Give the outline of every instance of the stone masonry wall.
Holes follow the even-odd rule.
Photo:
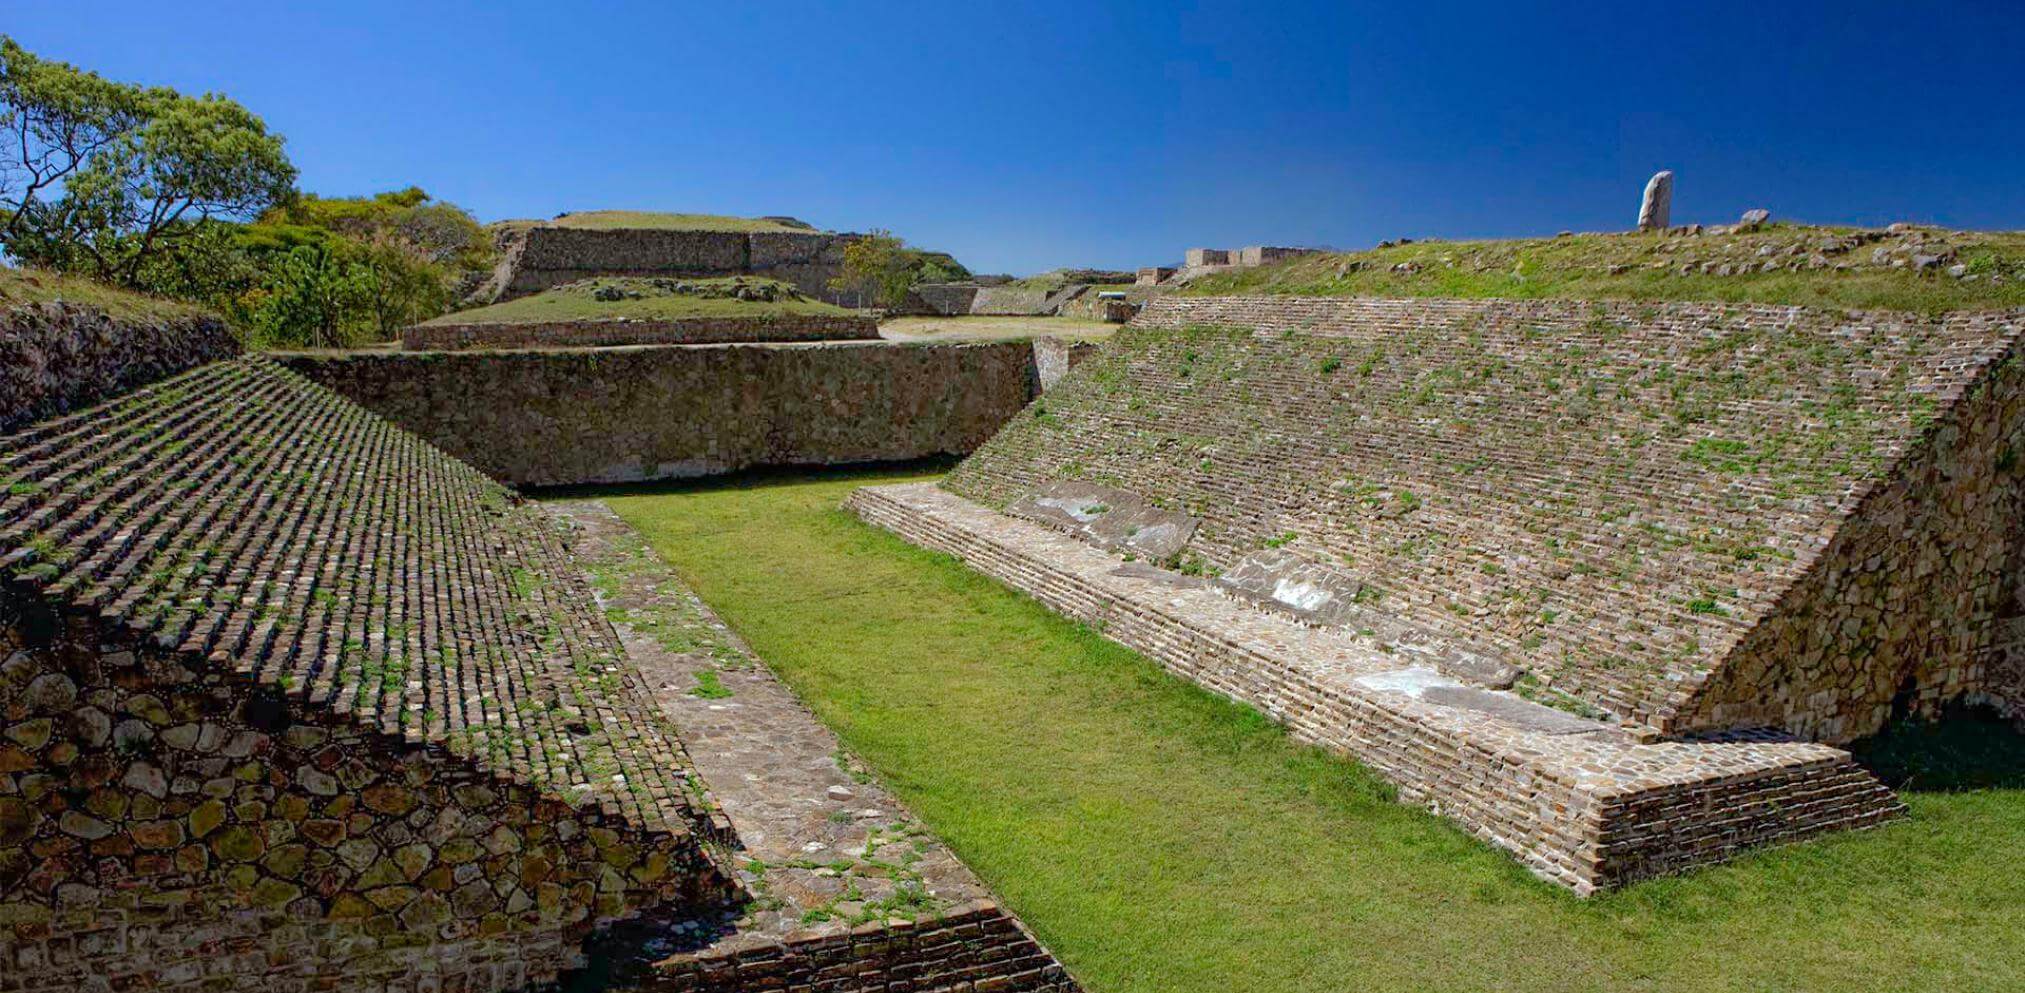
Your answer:
[[[110,317],[98,310],[65,304],[37,304],[17,307],[0,315],[0,435],[34,421],[92,405],[113,396],[204,363],[237,354],[240,346],[223,322],[212,316],[143,320]]]
[[[283,357],[284,363],[503,481],[519,485],[555,485],[701,476],[756,466],[902,460],[972,451],[1025,405],[1035,391],[1032,346],[1026,342],[921,345],[870,342],[811,345],[725,345],[499,352],[306,354]]]
[[[1847,742],[1875,733],[1899,712],[1931,717],[1955,700],[1987,701],[2020,718],[2025,681],[2001,662],[2025,650],[2025,604],[2020,603],[2019,551],[2025,543],[2025,393],[2025,363],[2015,347],[1986,378],[1975,384],[1889,478],[1875,485],[1799,584],[1785,593],[1779,606],[1706,681],[1682,724],[1692,727],[1776,726],[1819,740]]]
[[[1212,572],[1270,544],[1344,568],[1379,607],[1523,669],[1535,688],[1666,731],[1706,725],[1690,704],[1699,685],[1770,612],[1812,608],[1781,599],[1836,538],[1844,520],[2019,335],[2019,315],[1923,317],[1755,306],[1508,301],[1165,297],[949,477],[951,491],[997,508],[1054,479],[1078,479],[1139,493],[1202,521],[1188,554]],[[1876,717],[1877,686],[1905,675],[1889,658],[1859,680],[1834,679],[1860,721],[1804,679],[1807,699],[1771,712],[1731,713],[1845,741]],[[1989,562],[1961,546],[1968,532],[1960,527],[1898,541],[1936,543],[1962,581],[1918,588],[1934,595],[1926,615],[1990,634],[1969,590],[1988,601]],[[1976,681],[1959,652],[1928,685],[1937,693]],[[1949,476],[1953,463],[1938,470],[1952,488],[1935,499],[1964,500],[1986,483]],[[1933,639],[1928,649],[1955,651],[1983,636],[1960,630]],[[1963,455],[1996,464],[2002,451]]]
[[[899,485],[855,490],[845,505],[863,519],[920,546],[949,554],[1213,692],[1247,703],[1287,726],[1294,738],[1354,757],[1400,787],[1400,800],[1457,820],[1476,837],[1511,852],[1536,873],[1582,894],[1729,858],[1748,848],[1881,823],[1899,812],[1897,800],[1844,753],[1821,745],[1787,743],[1704,745],[1672,742],[1642,745],[1579,734],[1514,737],[1495,722],[1464,723],[1348,688],[1340,682],[1343,664],[1319,644],[1301,644],[1303,629],[1262,630],[1226,622],[1249,611],[1211,593],[1209,604],[1169,588],[1147,589],[1117,575],[1113,556],[1026,521],[995,514],[924,486]],[[1595,770],[1627,765],[1672,771],[1604,789],[1578,782]]]
[[[897,926],[879,922],[867,923],[842,934],[750,948],[675,955],[657,964],[656,978],[627,985],[628,993],[757,993],[775,990],[820,990],[829,993],[946,993],[973,990],[997,993],[1077,993],[1079,986],[1004,911],[986,900]]]
[[[830,288],[827,281],[841,274],[844,247],[858,236],[819,232],[745,232],[638,229],[604,230],[533,226],[508,245],[493,279],[492,300],[512,299],[592,276],[689,276],[760,275],[791,282],[806,295],[849,305],[858,303],[847,294]]]
[[[720,890],[700,848],[690,838],[649,837],[476,770],[441,754],[357,729],[340,718],[317,720],[189,657],[161,652],[15,597],[0,603],[0,987],[20,991],[405,989],[514,990],[578,965],[580,943],[593,926],[650,905],[715,898]]]
[[[878,321],[863,315],[783,315],[764,317],[714,317],[656,321],[638,320],[601,320],[413,325],[402,332],[403,347],[410,351],[437,350],[602,347],[609,346],[878,339]]]

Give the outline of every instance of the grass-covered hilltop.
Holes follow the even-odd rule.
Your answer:
[[[540,293],[483,307],[446,314],[422,325],[526,323],[602,320],[660,321],[708,317],[763,317],[789,315],[849,315],[852,311],[803,296],[792,284],[768,278],[742,276],[692,279],[604,277],[575,281]]]
[[[2025,306],[2025,232],[1978,232],[1906,225],[1880,229],[1777,223],[1754,229],[1694,225],[1650,233],[1570,234],[1546,238],[1470,241],[1407,241],[1363,251],[1306,255],[1275,264],[1206,275],[1188,284],[1189,294],[1282,294],[1340,296],[1706,300],[1902,310],[1920,312]]]
[[[774,216],[747,218],[723,215],[625,210],[590,210],[565,213],[549,220],[516,219],[497,222],[493,228],[520,229],[535,227],[556,227],[586,230],[670,230],[760,233],[805,232],[816,230],[813,226],[792,217]]]

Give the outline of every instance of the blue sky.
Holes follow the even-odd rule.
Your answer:
[[[231,94],[284,133],[306,190],[340,195],[417,184],[490,220],[606,206],[740,214],[788,213],[834,229],[890,228],[918,245],[949,250],[976,270],[1025,273],[1061,265],[1126,267],[1172,261],[1191,245],[1304,244],[1359,247],[1395,237],[1507,236],[1629,227],[1643,181],[1658,167],[1677,171],[1675,220],[1722,222],[1755,205],[1787,218],[1869,224],[1911,219],[1966,227],[2025,228],[2025,6],[2018,3],[1522,3],[865,3],[330,2],[0,0],[0,27],[32,50],[124,79]]]

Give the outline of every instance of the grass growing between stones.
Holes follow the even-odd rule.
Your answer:
[[[2025,306],[2025,233],[1917,231],[1822,254],[1821,246],[1860,235],[1856,229],[1780,224],[1746,234],[1684,237],[1626,234],[1583,234],[1566,237],[1480,241],[1425,241],[1359,251],[1302,256],[1277,264],[1216,274],[1192,283],[1186,292],[1207,295],[1252,293],[1333,296],[1600,299],[1753,303],[1887,309],[1926,313]],[[1935,253],[1946,263],[1963,265],[1967,279],[1952,278],[1939,266],[1921,273],[1910,264],[1922,253]],[[1818,256],[1826,268],[1786,269]],[[1724,275],[1702,272],[1703,265],[1724,267]],[[1872,260],[1879,249],[1887,254],[1883,265]]]
[[[1444,821],[1392,802],[1390,788],[1356,765],[1294,744],[1262,715],[1205,693],[944,556],[911,547],[837,509],[853,486],[923,477],[920,471],[746,477],[725,483],[612,491],[608,499],[952,848],[974,868],[1095,993],[1372,990],[1735,991],[2004,990],[2025,987],[2025,888],[2016,866],[2025,845],[2025,787],[2008,777],[1992,787],[1906,794],[1912,816],[1880,830],[1828,838],[1582,902],[1546,884]]]

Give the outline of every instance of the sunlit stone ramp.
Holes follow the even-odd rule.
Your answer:
[[[852,510],[918,544],[948,552],[1207,687],[1262,708],[1302,738],[1359,758],[1424,803],[1579,893],[1723,859],[1749,847],[1880,822],[1901,811],[1894,797],[1838,748],[1900,714],[1936,714],[1956,700],[2020,714],[2020,447],[2025,445],[2015,311],[1945,317],[1689,304],[1252,298],[1163,298],[941,484],[868,488],[851,496]]]

